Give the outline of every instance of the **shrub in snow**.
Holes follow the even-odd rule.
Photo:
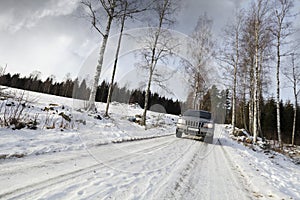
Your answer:
[[[99,115],[97,115],[93,118],[100,120],[102,120],[102,117]]]
[[[138,114],[136,115],[135,116],[135,122],[139,124],[141,124],[142,120],[142,116]]]
[[[2,98],[0,104],[0,126],[5,127],[10,127],[14,130],[16,129],[20,129],[24,128],[29,125],[32,125],[34,120],[30,113],[32,112],[33,107],[29,106],[29,102],[28,98],[25,97],[24,92],[23,93],[17,94],[10,94],[5,96],[5,98]]]
[[[235,137],[244,136],[246,137],[248,135],[245,134],[243,129],[238,129],[236,127],[233,133],[233,134]]]
[[[5,95],[5,98],[1,98],[0,103],[0,126],[12,128],[13,130],[26,128],[34,130],[38,129],[39,124],[41,127],[39,128],[52,129],[56,128],[65,129],[74,129],[74,124],[72,121],[72,117],[70,113],[68,113],[69,110],[68,106],[60,105],[56,103],[51,103],[46,106],[32,106],[31,104],[39,105],[37,99],[29,100],[29,95],[26,96],[24,91],[16,93]]]
[[[69,122],[71,122],[71,118],[63,112],[59,113],[60,116],[62,116],[62,118]]]
[[[134,117],[128,117],[128,121],[132,122],[136,122],[136,118]]]
[[[37,129],[37,125],[39,124],[37,121],[37,116],[39,115],[36,115],[36,118],[34,120],[30,120],[27,124],[27,128],[31,129],[32,130],[36,130]]]

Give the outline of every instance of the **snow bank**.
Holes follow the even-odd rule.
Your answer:
[[[243,144],[233,140],[231,138],[229,129],[224,129],[223,135],[220,137],[220,141],[229,154],[235,165],[237,170],[245,180],[245,185],[247,185],[254,189],[253,195],[259,199],[300,199],[300,166],[295,164],[292,159],[273,151],[268,150],[264,150],[258,147],[252,148],[243,145]]]

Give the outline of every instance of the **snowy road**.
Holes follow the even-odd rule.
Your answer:
[[[34,155],[19,159],[1,160],[0,185],[0,199],[240,199],[252,199],[244,187],[242,178],[235,169],[226,150],[219,144],[208,144],[188,138],[179,139],[172,135],[158,138],[115,144],[101,145],[87,150],[60,152],[36,156]]]

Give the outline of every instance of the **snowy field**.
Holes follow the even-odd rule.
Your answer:
[[[38,116],[38,128],[35,130],[24,128],[20,130],[11,130],[15,127],[6,128],[0,127],[1,135],[1,150],[0,157],[18,157],[24,155],[36,155],[54,152],[85,149],[90,147],[104,144],[163,136],[170,132],[175,132],[174,124],[177,122],[177,116],[173,116],[166,114],[148,112],[148,129],[147,131],[141,126],[136,123],[129,122],[129,119],[134,118],[137,114],[142,115],[142,110],[139,106],[123,104],[113,102],[110,108],[110,119],[102,118],[106,104],[101,103],[97,103],[98,113],[88,113],[78,110],[83,110],[82,106],[84,102],[67,98],[33,92],[24,91],[15,89],[6,90],[10,95],[18,98],[22,96],[23,100],[28,101],[23,115],[26,120],[33,121],[35,116]],[[18,102],[10,98],[0,101],[1,114],[6,112],[3,107],[8,104],[13,104],[17,107]],[[66,115],[70,116],[71,120],[70,123],[59,114],[63,112]]]
[[[100,113],[86,113],[78,110],[80,102],[71,99],[31,92],[23,92],[18,90],[9,89],[16,97],[22,94],[29,101],[26,105],[28,116],[23,116],[29,119],[36,116],[39,126],[34,130],[26,128],[16,130],[0,127],[0,199],[240,199],[300,199],[300,166],[293,163],[290,158],[271,151],[267,152],[258,148],[254,151],[248,147],[231,139],[228,129],[223,125],[216,125],[214,144],[208,144],[187,137],[175,138],[175,123],[178,116],[149,112],[148,125],[147,130],[130,120],[138,114],[142,114],[142,109],[135,105],[131,105],[115,103],[111,105],[111,119],[105,119],[101,118],[106,104],[96,104]],[[12,100],[1,98],[1,118],[4,111],[3,105],[12,104]],[[62,117],[62,112],[71,118],[70,122]]]

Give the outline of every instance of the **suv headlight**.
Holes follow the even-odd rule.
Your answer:
[[[203,127],[206,128],[212,129],[214,127],[213,123],[204,123]]]
[[[177,122],[179,124],[186,124],[186,120],[185,120],[181,118],[179,118]]]

